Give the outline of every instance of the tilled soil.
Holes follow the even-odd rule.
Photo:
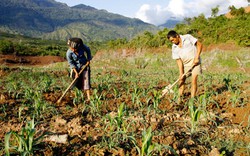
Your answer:
[[[99,113],[93,112],[87,106],[95,103],[82,101],[75,105],[73,101],[75,94],[72,90],[66,95],[61,103],[56,102],[63,93],[60,91],[53,91],[43,94],[43,98],[56,109],[55,114],[48,113],[44,113],[36,126],[37,131],[36,136],[47,134],[43,141],[39,143],[33,155],[115,155],[119,156],[128,155],[139,155],[133,140],[129,139],[130,134],[135,137],[136,144],[139,148],[143,145],[142,134],[143,130],[151,127],[154,134],[158,134],[152,137],[152,143],[156,143],[160,145],[166,145],[166,149],[162,146],[160,152],[155,152],[154,155],[174,155],[175,151],[179,155],[189,156],[198,155],[202,155],[219,156],[222,152],[226,155],[232,155],[243,156],[248,155],[250,151],[244,147],[230,150],[236,143],[249,144],[250,140],[249,129],[250,103],[249,90],[250,82],[245,82],[240,87],[244,98],[241,100],[244,105],[232,107],[229,102],[230,92],[221,85],[214,86],[214,90],[220,94],[211,98],[216,102],[208,104],[206,116],[201,116],[198,127],[194,133],[190,133],[190,117],[188,107],[185,103],[187,102],[189,95],[187,92],[182,104],[178,104],[174,101],[168,100],[174,97],[168,94],[161,100],[158,106],[159,110],[154,112],[145,110],[137,113],[131,113],[138,111],[140,106],[136,106],[132,103],[131,97],[123,96],[127,93],[121,93],[119,99],[107,91],[105,95],[105,101],[101,100],[104,104],[100,106]],[[25,126],[25,121],[32,119],[29,115],[24,118],[18,118],[18,113],[23,100],[13,97],[7,93],[1,93],[0,98],[0,104],[2,108],[0,113],[1,119],[1,124],[0,137],[2,141],[1,145],[4,145],[4,136],[7,132],[12,131],[20,132],[21,128]],[[111,126],[109,118],[103,118],[103,116],[117,117],[118,112],[118,108],[121,103],[125,103],[126,107],[129,112],[124,119],[122,130]],[[24,59],[24,63],[45,64],[65,60],[55,57],[47,57],[42,60],[32,57]],[[142,104],[153,108],[153,102],[146,99],[141,98]],[[1,57],[7,65],[14,62],[10,57]],[[22,115],[29,114],[29,108],[23,108]],[[8,76],[8,72],[1,70],[0,76]],[[20,59],[15,59],[14,64],[20,63]],[[116,147],[111,147],[112,141],[116,143]],[[105,140],[111,142],[105,145]],[[204,91],[198,92],[201,96]],[[164,88],[163,85],[158,88]],[[121,133],[114,133],[119,131]]]

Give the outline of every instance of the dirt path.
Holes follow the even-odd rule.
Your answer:
[[[63,62],[66,61],[65,58],[58,56],[25,56],[7,55],[0,55],[0,63],[1,65],[12,66],[34,66],[47,65],[53,63],[59,62]]]

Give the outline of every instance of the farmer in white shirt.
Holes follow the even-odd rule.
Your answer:
[[[179,86],[179,96],[178,103],[180,103],[181,102],[184,90],[186,77],[192,75],[191,86],[191,97],[195,97],[197,92],[197,85],[198,75],[202,74],[201,65],[201,61],[200,56],[202,49],[202,44],[195,38],[192,35],[188,34],[184,35],[180,35],[176,32],[172,30],[167,34],[167,39],[173,43],[172,48],[172,58],[176,60],[179,70],[180,77]],[[193,69],[185,76],[183,76],[184,73],[191,68]]]

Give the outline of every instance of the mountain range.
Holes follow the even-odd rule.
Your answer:
[[[65,40],[73,36],[82,38],[87,41],[101,41],[121,38],[125,38],[129,39],[145,31],[155,32],[159,30],[157,26],[147,23],[135,18],[130,18],[117,14],[111,13],[105,10],[99,10],[93,7],[82,4],[70,7],[63,3],[57,2],[54,0],[0,0],[0,31],[17,34],[46,39],[61,40]]]

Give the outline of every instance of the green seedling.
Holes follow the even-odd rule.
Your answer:
[[[202,113],[203,113],[203,109],[202,111],[201,108],[196,108],[194,105],[194,100],[192,100],[189,102],[188,109],[189,107],[189,112],[191,120],[190,122],[191,124],[191,133],[193,134],[195,131],[196,133],[198,122]]]
[[[5,151],[7,156],[10,156],[10,154],[15,153],[25,156],[33,155],[34,149],[35,151],[35,146],[38,145],[43,138],[45,134],[42,135],[38,137],[35,137],[36,131],[34,121],[34,119],[30,120],[32,121],[27,122],[26,126],[23,128],[22,129],[20,133],[19,133],[12,131],[8,132],[5,136]]]

